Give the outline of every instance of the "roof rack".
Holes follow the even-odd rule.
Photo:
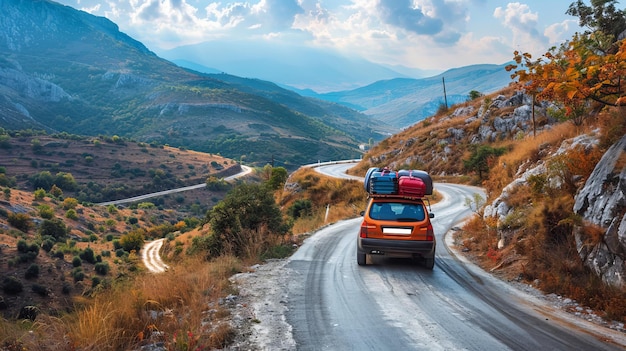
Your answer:
[[[368,198],[384,198],[397,199],[418,200],[422,200],[426,198],[426,196],[412,196],[396,194],[376,194],[368,193]]]

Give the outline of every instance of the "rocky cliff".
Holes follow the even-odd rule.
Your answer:
[[[626,151],[626,134],[605,153],[580,192],[576,196],[574,210],[584,221],[600,227],[604,234],[602,238],[597,242],[590,241],[590,235],[586,233],[583,226],[578,227],[575,232],[578,251],[585,264],[600,276],[605,283],[619,287],[626,287]]]
[[[604,154],[601,160],[575,197],[574,213],[580,216],[582,225],[576,226],[574,232],[577,249],[583,263],[600,277],[607,284],[622,288],[626,287],[626,204],[626,144],[626,135]],[[564,141],[559,149],[551,155],[523,172],[512,182],[507,185],[499,196],[485,207],[483,215],[484,219],[495,218],[498,228],[498,249],[511,244],[516,231],[512,227],[513,218],[523,211],[510,204],[510,198],[520,187],[529,186],[531,177],[544,176],[549,180],[548,188],[561,188],[567,179],[560,179],[558,174],[554,173],[550,165],[551,160],[577,147],[589,150],[597,147],[598,140],[594,134],[580,136]],[[591,235],[592,229],[601,235]]]

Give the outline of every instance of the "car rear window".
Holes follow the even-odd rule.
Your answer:
[[[419,203],[395,202],[374,202],[370,208],[369,216],[373,219],[380,220],[407,221],[405,222],[418,221],[423,221],[425,218],[425,213],[423,204]]]

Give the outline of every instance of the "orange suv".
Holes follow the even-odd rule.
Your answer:
[[[430,219],[434,217],[425,204],[422,197],[405,196],[394,193],[386,195],[374,194],[368,187],[369,182],[366,177],[366,189],[371,195],[366,209],[363,213],[363,218],[357,242],[357,265],[366,265],[367,255],[384,255],[402,257],[411,257],[422,260],[427,269],[434,269],[436,241]],[[428,184],[430,188],[427,194],[432,194],[432,185]]]

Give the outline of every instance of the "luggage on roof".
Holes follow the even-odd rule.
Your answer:
[[[364,182],[364,187],[367,192],[372,195],[387,195],[391,196],[394,195],[410,197],[423,197],[426,195],[432,195],[433,191],[433,184],[432,179],[428,173],[422,170],[407,170],[393,171],[386,167],[384,168],[372,167],[366,172]]]

